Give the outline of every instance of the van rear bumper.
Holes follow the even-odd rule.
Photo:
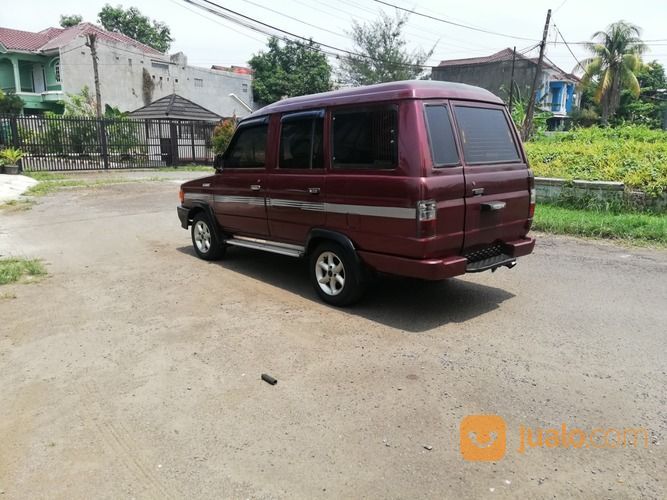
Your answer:
[[[419,260],[358,250],[358,254],[363,261],[372,268],[379,272],[428,280],[442,280],[467,273],[468,261],[466,257],[457,256]],[[504,244],[506,254],[513,258],[523,256],[532,252],[535,244],[535,238],[523,238],[523,239],[510,242]]]

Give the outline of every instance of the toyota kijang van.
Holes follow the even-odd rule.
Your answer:
[[[528,236],[535,207],[534,181],[518,134],[502,101],[487,90],[462,84],[430,81],[407,81],[360,87],[287,99],[264,107],[240,121],[226,152],[215,159],[216,174],[182,184],[177,212],[183,229],[190,228],[195,254],[206,260],[222,258],[228,246],[246,247],[308,260],[310,279],[318,295],[326,302],[340,307],[360,298],[369,270],[436,281],[467,273],[516,266],[516,259],[532,252],[536,240]]]

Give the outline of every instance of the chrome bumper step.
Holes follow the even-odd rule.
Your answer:
[[[305,252],[305,248],[301,246],[261,239],[237,236],[225,240],[225,243],[229,245],[259,250],[294,257],[302,257]]]

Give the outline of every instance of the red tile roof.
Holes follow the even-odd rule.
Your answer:
[[[211,68],[213,70],[231,72],[239,74],[243,74],[250,75],[253,73],[252,69],[246,67],[236,66],[232,65],[231,67],[222,66],[218,65],[212,65]]]
[[[42,52],[56,49],[68,43],[77,37],[92,33],[97,34],[98,39],[118,43],[128,44],[145,53],[159,55],[160,52],[127,36],[120,33],[107,31],[91,23],[83,23],[69,28],[48,28],[37,33],[0,27],[0,42],[9,50],[16,50],[36,52]]]
[[[55,28],[51,28],[37,33],[0,27],[0,43],[9,50],[37,51],[41,47],[47,43],[52,38],[65,30],[59,30]]]

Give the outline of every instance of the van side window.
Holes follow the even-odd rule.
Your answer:
[[[281,127],[279,168],[302,169],[312,169],[323,168],[323,119],[316,116],[308,116],[300,118],[293,118],[285,117]]]
[[[459,106],[455,106],[456,117],[459,127],[464,156],[467,164],[478,164],[516,162],[520,161],[519,153],[503,110],[496,108],[490,108]]]
[[[230,168],[258,168],[265,167],[267,134],[268,124],[260,124],[246,127],[240,126],[224,155],[225,165]]]
[[[333,167],[340,168],[392,169],[396,167],[397,161],[397,106],[375,106],[362,109],[334,111],[333,116]]]
[[[447,106],[443,105],[426,105],[425,109],[428,133],[433,163],[435,167],[450,166],[459,164],[459,159],[456,144]]]

